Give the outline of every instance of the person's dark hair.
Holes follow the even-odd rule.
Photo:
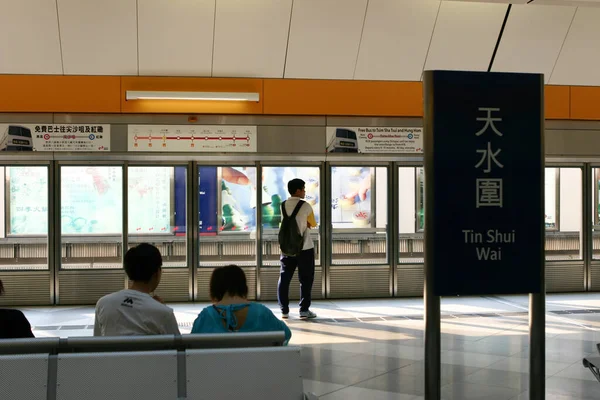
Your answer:
[[[301,190],[305,187],[305,183],[303,180],[296,178],[297,179],[293,179],[288,182],[288,191],[290,195],[294,195],[297,191],[297,190]]]
[[[162,257],[159,250],[153,245],[146,243],[142,243],[128,250],[124,258],[124,268],[128,277],[132,281],[149,282],[155,273],[161,269],[162,265]]]
[[[211,276],[210,285],[210,295],[213,300],[221,301],[226,294],[246,298],[248,294],[248,288],[245,274],[243,270],[236,265],[229,265],[227,266],[219,267],[214,270]]]
[[[2,295],[5,291],[4,286],[2,280],[0,280],[0,295]]]

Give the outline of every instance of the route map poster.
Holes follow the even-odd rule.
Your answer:
[[[215,126],[203,125],[128,125],[128,151],[153,152],[257,152],[257,126],[231,126],[219,125]]]

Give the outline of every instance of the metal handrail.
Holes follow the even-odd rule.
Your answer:
[[[126,336],[94,337],[44,338],[10,339],[0,340],[0,355],[15,354],[38,354],[45,353],[52,354],[82,352],[106,352],[176,350],[180,351],[190,349],[238,348],[263,347],[283,346],[285,339],[285,332],[266,332],[207,334],[166,335]]]

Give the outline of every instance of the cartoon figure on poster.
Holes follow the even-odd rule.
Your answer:
[[[332,222],[335,228],[362,228],[371,226],[371,167],[332,167]]]

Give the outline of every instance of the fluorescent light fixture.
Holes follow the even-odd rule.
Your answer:
[[[186,100],[221,101],[250,101],[259,102],[259,93],[227,92],[181,92],[159,91],[126,91],[126,100]]]

